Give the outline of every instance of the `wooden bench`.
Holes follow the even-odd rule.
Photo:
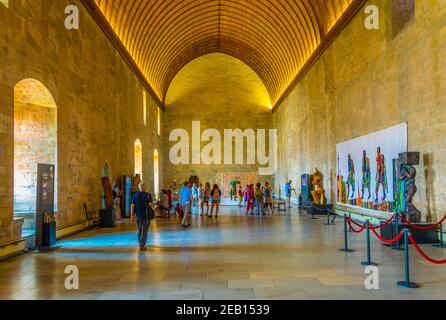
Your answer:
[[[286,202],[284,201],[278,200],[280,201],[275,201],[274,204],[274,208],[275,206],[278,210],[279,211],[286,211]]]
[[[88,211],[86,203],[83,204],[85,217],[84,225],[84,229],[86,229],[91,223],[91,227],[97,229],[101,227],[101,218],[99,217],[99,213],[96,211]]]

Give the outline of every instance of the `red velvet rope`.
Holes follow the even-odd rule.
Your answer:
[[[403,214],[402,217],[403,221],[413,228],[419,230],[425,230],[423,231],[430,230],[436,228],[443,223],[446,219],[446,215],[438,222],[434,225],[427,227],[423,227],[415,225],[409,222],[405,216]]]
[[[380,236],[376,230],[372,228],[372,232],[374,233],[377,238],[386,243],[387,243],[391,244],[396,242],[400,240],[404,235],[404,231],[401,231],[399,235],[393,239],[386,239]]]
[[[347,218],[347,223],[348,223],[350,228],[352,231],[353,232],[358,234],[363,232],[366,227],[366,225],[362,225],[362,226],[359,224],[355,222],[349,218]],[[360,229],[358,230],[354,229],[352,225],[352,222],[356,225],[360,227]]]
[[[421,250],[415,241],[412,235],[410,234],[409,233],[409,238],[414,247],[419,253],[423,258],[432,263],[435,264],[439,265],[446,264],[446,259],[444,260],[436,260],[429,257]]]
[[[371,229],[375,230],[380,229],[386,226],[394,220],[395,216],[395,214],[391,216],[389,220],[388,220],[384,223],[379,226],[373,227],[375,226],[371,226]]]

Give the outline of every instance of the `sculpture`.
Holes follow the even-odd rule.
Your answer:
[[[316,168],[314,173],[312,182],[314,189],[311,193],[312,194],[313,202],[314,205],[324,205],[326,201],[325,195],[325,191],[323,187],[323,176],[321,172]]]
[[[351,156],[351,154],[349,154],[348,157],[348,171],[347,190],[347,197],[350,197],[350,186],[352,189],[352,195],[351,197],[353,198],[355,194],[355,171],[354,162]]]
[[[362,185],[361,189],[362,193],[362,200],[365,194],[365,189],[369,190],[368,191],[369,197],[368,195],[368,200],[370,200],[371,196],[371,190],[370,192],[371,182],[371,174],[370,161],[365,150],[363,151],[362,172]]]
[[[381,153],[381,149],[379,146],[377,149],[377,155],[376,162],[377,166],[376,181],[376,186],[375,190],[376,194],[376,200],[377,204],[379,199],[378,195],[380,187],[381,185],[383,189],[383,193],[382,202],[384,202],[386,198],[386,194],[388,191],[387,175],[386,171],[385,156]]]

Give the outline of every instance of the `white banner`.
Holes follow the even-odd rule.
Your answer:
[[[363,201],[374,201],[378,203],[385,201],[393,201],[393,167],[392,160],[398,158],[399,153],[407,152],[408,146],[408,129],[407,122],[394,127],[380,131],[344,142],[337,144],[336,148],[337,152],[337,174],[343,177],[343,181],[347,184],[347,190],[348,194],[347,199],[351,200],[358,199],[360,193]]]

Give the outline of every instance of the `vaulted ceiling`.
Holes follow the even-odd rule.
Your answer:
[[[132,61],[150,86],[154,95],[163,103],[170,84],[177,73],[189,62],[205,54],[217,52],[225,53],[241,60],[253,69],[265,84],[273,104],[277,103],[286,94],[290,87],[305,67],[327,43],[331,41],[335,34],[358,10],[365,0],[130,0],[83,0],[83,2],[100,24],[105,22],[119,40]]]

